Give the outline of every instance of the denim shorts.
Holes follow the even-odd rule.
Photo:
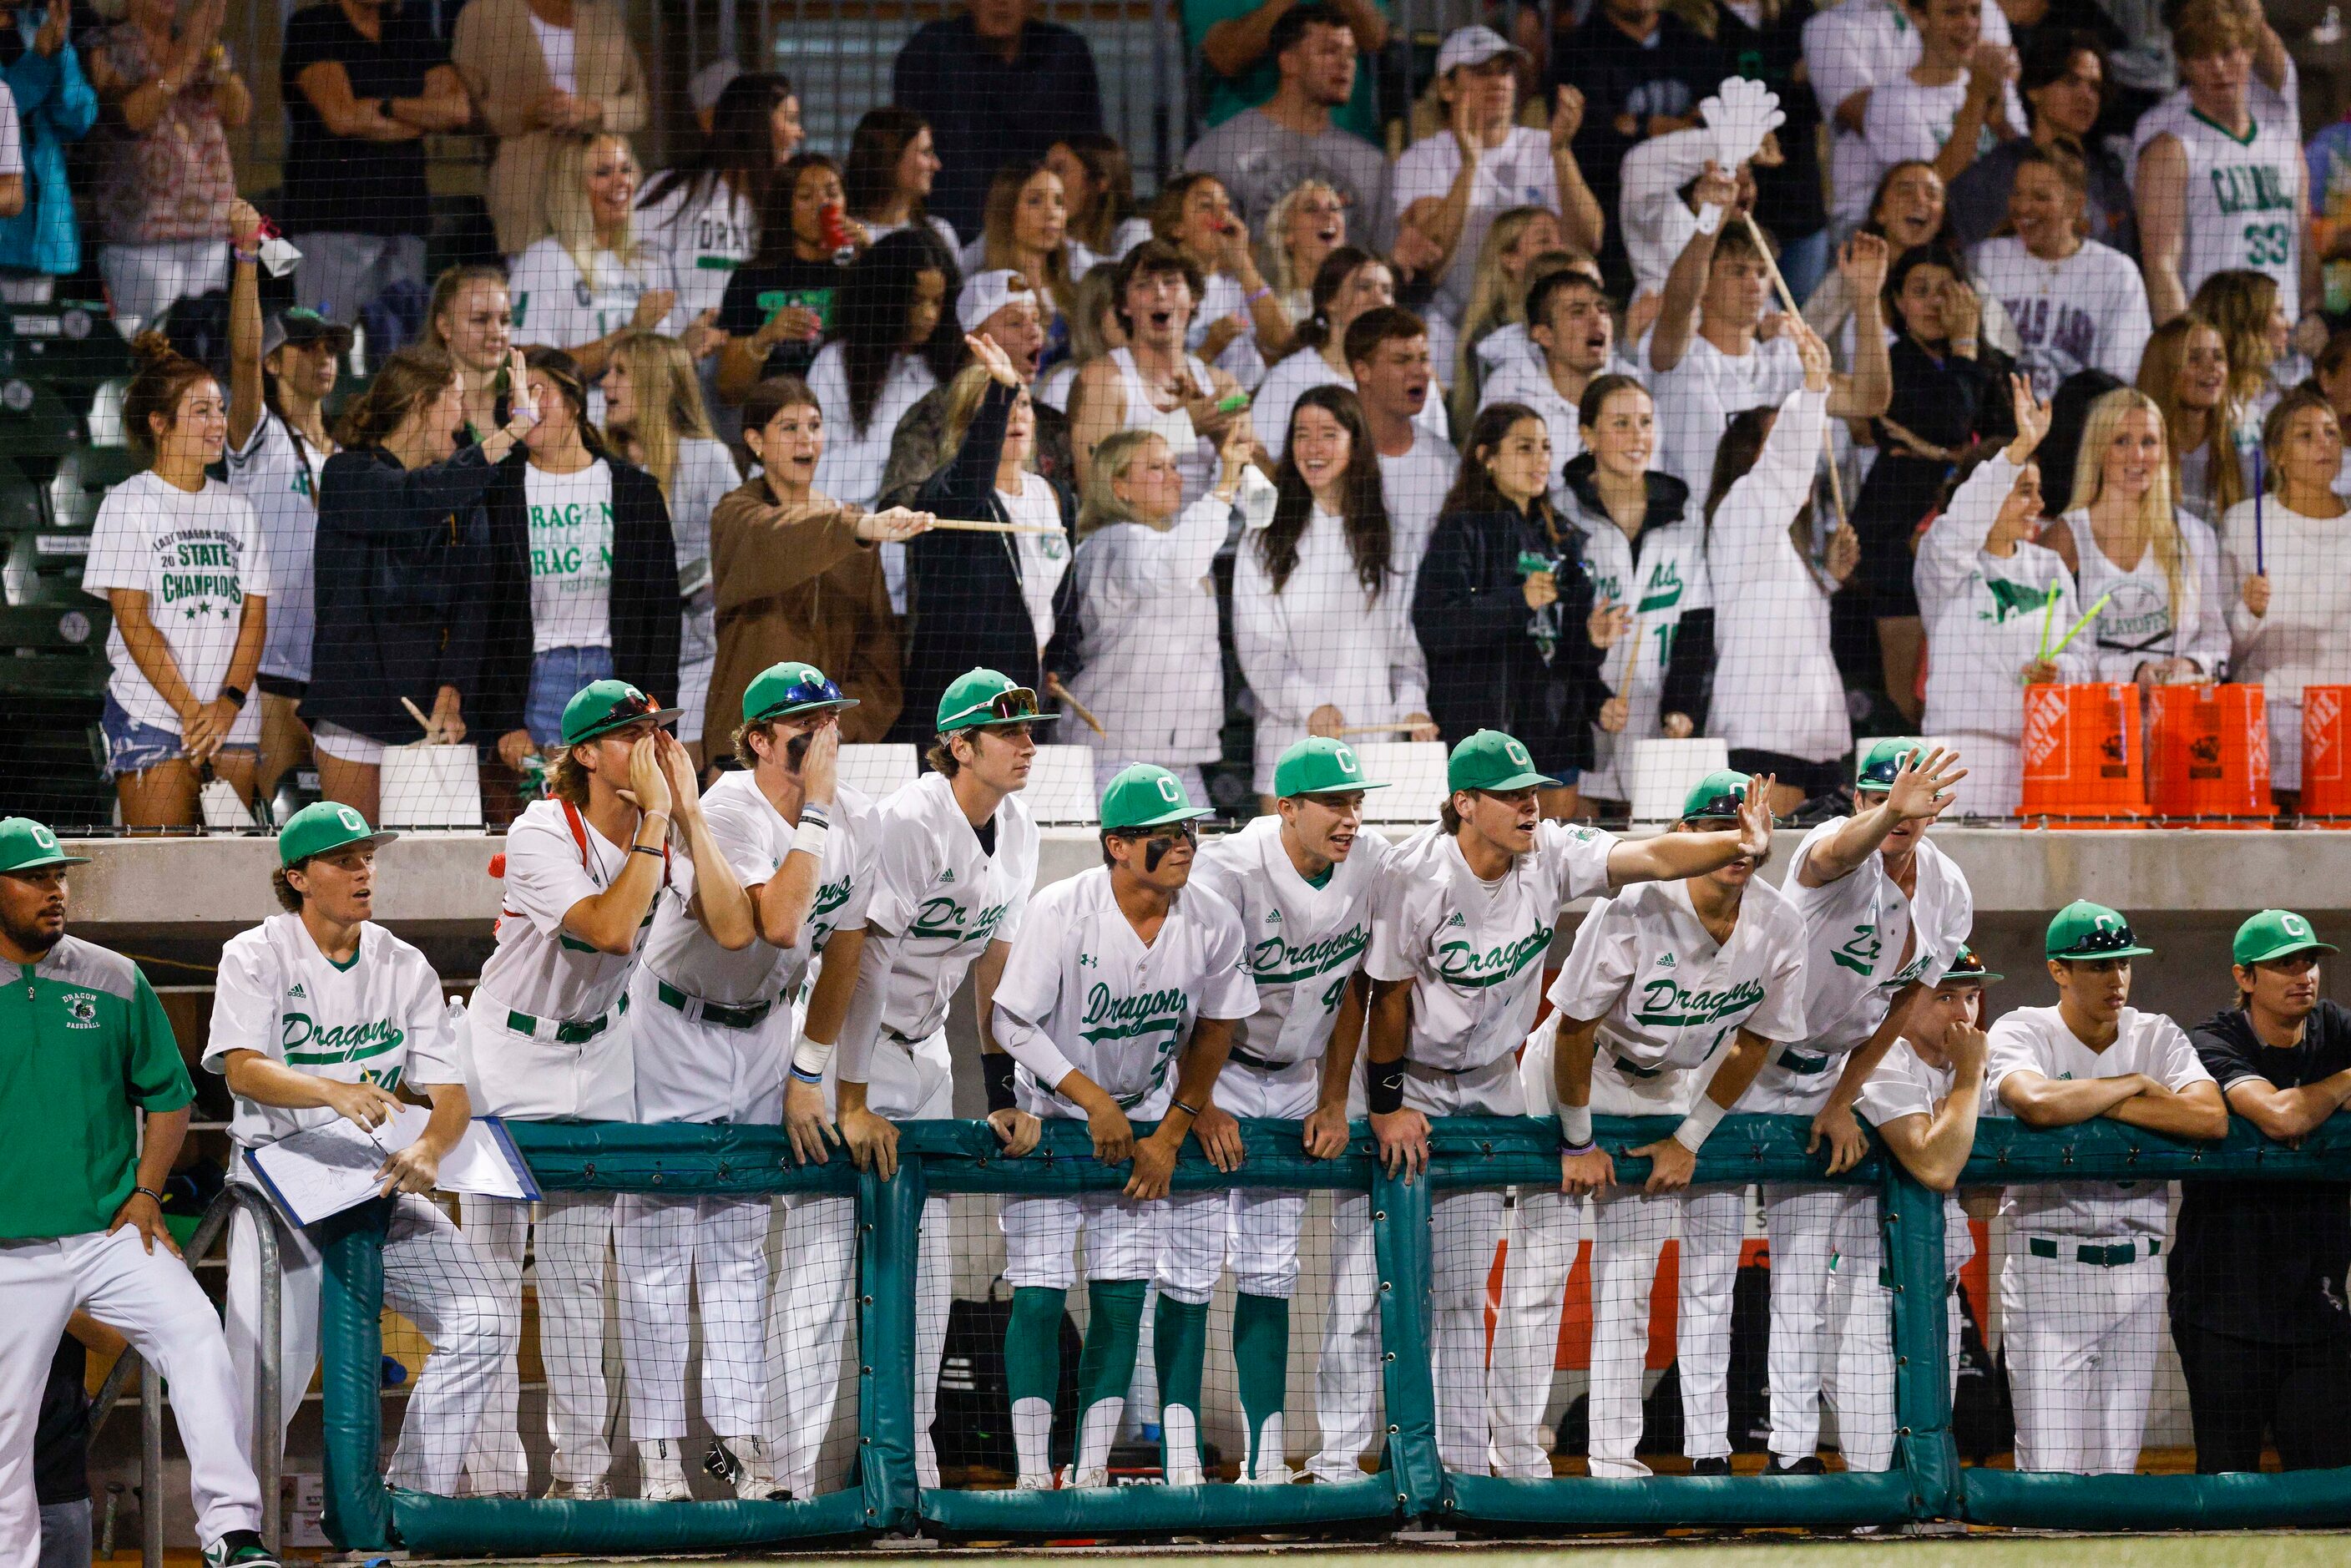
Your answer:
[[[615,669],[610,646],[562,646],[534,653],[523,725],[536,745],[546,747],[560,743],[563,710],[571,698],[594,681],[611,678]]]
[[[104,699],[100,728],[107,747],[106,773],[109,778],[139,773],[183,757],[184,747],[182,735],[134,720],[110,692]],[[257,747],[250,745],[228,745],[221,750],[257,754]]]

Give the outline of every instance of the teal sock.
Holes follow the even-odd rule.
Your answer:
[[[1280,1417],[1285,1406],[1290,1303],[1280,1298],[1238,1293],[1233,1318],[1233,1344],[1239,1394],[1248,1434],[1248,1473],[1256,1473],[1260,1440],[1269,1419]]]
[[[1065,1291],[1058,1289],[1021,1286],[1014,1291],[1005,1344],[1008,1393],[1014,1406],[1025,1398],[1043,1399],[1049,1406],[1056,1395],[1060,1379],[1060,1331],[1064,1311]]]
[[[1159,1293],[1155,1318],[1155,1360],[1162,1407],[1163,1443],[1165,1449],[1179,1451],[1182,1463],[1198,1464],[1198,1420],[1207,1336],[1207,1305],[1180,1302],[1164,1290]]]
[[[1080,1409],[1081,1413],[1105,1399],[1124,1399],[1132,1378],[1138,1348],[1144,1301],[1147,1281],[1089,1281],[1090,1318],[1081,1355],[1079,1377]]]

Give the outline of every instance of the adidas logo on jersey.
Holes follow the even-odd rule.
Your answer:
[[[1466,919],[1460,912],[1456,911],[1445,924],[1447,928],[1458,926],[1466,926]]]
[[[956,879],[953,870],[949,867],[943,870],[939,881],[943,884],[955,883]]]
[[[1668,952],[1660,956],[1657,967],[1661,968],[1677,967],[1676,957],[1672,953]]]
[[[1270,925],[1281,923],[1282,916],[1279,909],[1270,909],[1266,915],[1266,923]]]
[[[298,981],[289,989],[287,993],[288,998],[300,998],[307,999],[305,988],[301,983]]]

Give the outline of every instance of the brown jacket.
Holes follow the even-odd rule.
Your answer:
[[[851,744],[881,742],[895,721],[902,705],[899,643],[879,552],[857,538],[854,525],[863,510],[819,495],[780,512],[764,477],[747,481],[719,502],[711,517],[716,653],[709,693],[703,755],[711,759],[728,754],[728,738],[741,720],[742,695],[758,673],[780,661],[801,661],[816,665],[862,704],[841,714],[841,739]]]
[[[484,193],[500,251],[510,259],[549,232],[542,197],[553,152],[562,133],[537,126],[532,109],[553,86],[532,27],[527,0],[473,0],[457,17],[451,58],[497,143]],[[614,0],[575,0],[575,96],[596,102],[602,116],[595,128],[632,136],[646,124],[648,92],[643,68],[627,37],[624,16]]]

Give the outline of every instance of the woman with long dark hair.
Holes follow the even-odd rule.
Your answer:
[[[1427,710],[1427,670],[1412,626],[1409,563],[1396,559],[1395,533],[1384,502],[1377,454],[1356,394],[1344,387],[1319,386],[1301,393],[1290,416],[1271,522],[1246,537],[1235,559],[1233,590],[1235,653],[1257,703],[1254,786],[1270,812],[1275,763],[1284,749],[1309,735],[1336,737],[1357,726],[1396,725],[1386,737],[1436,740],[1438,731]]]
[[[928,120],[915,111],[893,106],[883,106],[867,110],[854,129],[842,175],[848,214],[861,222],[874,243],[908,226],[927,227],[953,254],[960,246],[955,229],[945,218],[926,213],[927,202],[941,163]]]
[[[752,258],[758,249],[759,213],[775,172],[790,157],[800,141],[799,102],[789,78],[779,73],[754,72],[737,77],[723,89],[714,110],[710,134],[690,159],[652,179],[638,197],[638,229],[643,242],[668,257],[681,319],[692,320],[720,306],[732,271]]]
[[[1395,277],[1389,264],[1365,249],[1350,245],[1338,247],[1323,259],[1312,278],[1309,297],[1310,311],[1296,330],[1297,348],[1270,370],[1251,398],[1251,423],[1262,435],[1274,438],[1273,456],[1279,458],[1289,431],[1292,411],[1306,390],[1325,385],[1353,390],[1355,380],[1343,350],[1347,329],[1369,309],[1395,304]],[[1441,416],[1441,401],[1432,394],[1424,406],[1423,423]]]
[[[490,565],[479,718],[505,763],[518,771],[534,748],[559,751],[564,706],[594,681],[617,678],[665,700],[678,690],[682,608],[673,537],[662,490],[650,474],[611,455],[587,415],[588,388],[575,361],[559,350],[528,350],[524,356],[525,394],[538,418],[486,494]]]
[[[852,505],[870,507],[878,495],[898,422],[929,390],[954,377],[964,351],[952,311],[960,279],[952,253],[926,228],[915,227],[887,235],[849,266],[835,298],[833,331],[806,378],[823,409],[829,441],[816,483],[822,492]]]
[[[764,376],[805,374],[829,326],[848,264],[867,241],[863,226],[847,214],[840,164],[823,154],[799,152],[776,172],[760,209],[758,241],[753,257],[729,276],[716,326],[727,336],[718,357],[716,388],[723,402],[737,405]]]
[[[1479,412],[1469,432],[1466,456],[1437,523],[1416,587],[1412,620],[1427,657],[1430,707],[1443,738],[1453,743],[1480,728],[1503,729],[1527,745],[1538,770],[1562,782],[1541,792],[1545,818],[1573,817],[1581,803],[1575,782],[1593,761],[1592,725],[1608,695],[1597,673],[1605,651],[1624,633],[1627,618],[1620,608],[1598,604],[1582,555],[1582,538],[1555,514],[1548,496],[1552,468],[1548,431],[1540,414],[1523,404],[1497,403]]]

